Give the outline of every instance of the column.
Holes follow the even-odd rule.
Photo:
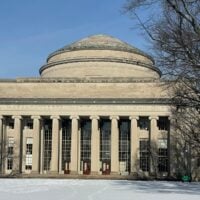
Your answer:
[[[51,173],[58,173],[59,161],[59,121],[60,117],[58,116],[51,116],[52,122],[52,147],[51,164]]]
[[[0,174],[3,174],[3,155],[2,157],[3,151],[3,116],[0,115]]]
[[[157,123],[158,117],[156,116],[151,116],[149,117],[150,121],[150,172],[152,175],[156,175],[157,173],[157,164],[158,150],[157,146],[158,140],[158,132]]]
[[[39,116],[32,116],[31,119],[33,119],[33,149],[32,153],[33,151],[32,158],[32,173],[39,173],[40,156],[40,152],[42,149],[40,151],[40,121],[41,117]]]
[[[14,130],[15,134],[14,139],[15,143],[14,141],[14,154],[13,167],[13,171],[17,173],[17,172],[20,173],[22,172],[22,163],[23,155],[22,157],[23,147],[23,139],[21,123],[22,117],[20,116],[12,116],[12,117],[14,120]]]
[[[129,118],[131,121],[131,138],[130,136],[131,140],[131,160],[130,158],[131,164],[131,174],[136,175],[138,171],[138,156],[139,142],[139,138],[138,131],[137,120],[140,118],[137,116],[130,116]]]
[[[71,137],[71,173],[74,174],[78,174],[78,161],[79,163],[78,156],[78,131],[79,127],[78,124],[79,116],[71,116],[70,119],[72,120]]]
[[[99,117],[97,116],[91,116],[90,118],[92,121],[92,125],[91,142],[91,173],[94,174],[98,174],[99,170],[99,165],[100,149],[100,136],[99,132],[98,123]]]
[[[117,116],[112,116],[110,117],[111,121],[111,173],[114,174],[118,174],[119,172],[119,132],[118,123],[119,117]]]

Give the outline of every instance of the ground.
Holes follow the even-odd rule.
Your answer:
[[[135,200],[155,200],[153,199],[161,200],[195,200],[200,199],[200,183],[190,183],[158,181],[137,181],[115,180],[80,180],[76,179],[72,180],[66,179],[0,179],[0,200],[66,200]]]

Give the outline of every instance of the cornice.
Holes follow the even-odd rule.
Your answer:
[[[161,71],[153,65],[142,62],[137,60],[122,58],[116,58],[112,57],[106,58],[90,57],[92,58],[86,57],[88,58],[71,58],[63,60],[50,63],[48,63],[44,65],[40,68],[39,72],[41,75],[43,71],[48,68],[54,67],[56,65],[66,64],[70,63],[85,62],[112,62],[121,63],[137,65],[139,66],[148,68],[153,70],[157,72],[159,75],[160,76],[162,75]]]
[[[13,83],[56,83],[54,84],[59,83],[157,83],[168,84],[174,81],[168,81],[160,79],[139,78],[138,79],[134,77],[82,77],[78,78],[74,77],[55,77],[57,78],[49,77],[28,77],[26,78],[8,79],[0,79],[0,84],[3,83],[8,83],[6,84]]]
[[[130,48],[119,46],[115,47],[109,46],[102,47],[104,46],[86,46],[88,45],[82,46],[84,45],[80,46],[72,47],[69,44],[69,46],[59,49],[56,51],[50,54],[49,55],[47,58],[47,62],[48,62],[50,58],[56,55],[61,54],[67,52],[73,51],[90,50],[108,50],[119,51],[128,52],[136,54],[141,55],[148,58],[154,63],[155,63],[154,59],[151,56],[136,48],[130,47]]]
[[[88,98],[76,98],[78,99],[72,98],[0,98],[0,105],[104,105],[108,104],[115,105],[135,105],[156,104],[167,105],[171,104],[171,100],[168,98],[119,98],[115,98],[117,99],[112,98],[108,99],[106,98],[102,99]]]

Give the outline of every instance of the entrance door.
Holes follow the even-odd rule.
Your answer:
[[[90,173],[90,162],[88,161],[83,161],[83,174],[85,175],[89,175]]]
[[[110,161],[102,161],[102,174],[105,175],[109,175],[111,170],[110,169]]]
[[[65,166],[64,174],[70,174],[70,166],[69,168],[70,163],[68,161],[67,163],[66,161]]]

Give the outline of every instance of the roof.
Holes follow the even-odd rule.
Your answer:
[[[154,62],[153,58],[147,54],[140,50],[135,47],[132,46],[127,43],[120,40],[111,36],[103,34],[97,34],[99,35],[94,35],[84,38],[69,45],[63,47],[52,53],[48,56],[47,61],[53,56],[67,51],[82,50],[106,50],[110,50],[125,51],[135,53],[147,57],[153,61]]]

